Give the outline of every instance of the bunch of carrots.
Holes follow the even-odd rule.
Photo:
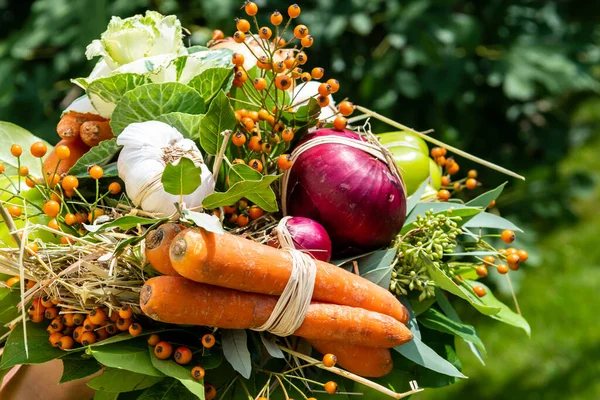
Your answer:
[[[55,148],[44,161],[44,173],[47,177],[56,174],[61,175],[67,173],[70,168],[91,148],[97,146],[100,142],[114,138],[110,125],[110,121],[98,115],[89,113],[80,113],[71,111],[63,115],[57,126],[57,132],[61,139]],[[70,151],[70,156],[66,159],[61,160],[55,150],[61,145],[66,145]]]
[[[146,258],[154,268],[165,275],[149,279],[142,288],[140,302],[141,310],[152,319],[168,323],[197,325],[228,329],[252,329],[263,325],[271,314],[291,275],[292,259],[288,253],[232,234],[215,234],[200,228],[187,229],[179,224],[167,223],[150,232],[146,239]],[[390,372],[393,366],[389,349],[412,340],[411,332],[405,325],[410,317],[407,309],[387,290],[357,275],[326,262],[316,261],[317,271],[312,301],[303,322],[293,335],[304,338],[321,354],[331,353],[336,355],[339,365],[352,372],[369,377],[380,377]]]

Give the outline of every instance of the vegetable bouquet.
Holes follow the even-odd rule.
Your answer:
[[[483,282],[489,273],[509,278],[527,258],[527,251],[505,247],[520,229],[500,216],[494,205],[504,185],[484,193],[476,171],[461,172],[458,162],[461,157],[520,179],[516,174],[444,144],[426,132],[414,130],[345,99],[334,99],[341,84],[308,55],[314,41],[296,3],[283,12],[260,13],[255,2],[245,1],[231,38],[216,30],[207,46],[186,47],[179,19],[151,12],[125,19],[114,17],[101,37],[88,46],[86,56],[99,59],[90,76],[73,80],[83,94],[64,111],[56,129],[61,141],[54,147],[13,124],[1,122],[0,174],[0,271],[5,282],[0,289],[1,338],[5,343],[0,366],[2,373],[19,364],[37,364],[60,358],[65,368],[61,382],[87,377],[98,398],[302,399],[349,398],[362,394],[365,399],[402,398],[429,387],[440,387],[464,378],[453,345],[463,339],[482,362],[487,353],[473,326],[463,323],[451,304],[465,301],[490,318],[530,331],[523,316],[498,300]],[[391,126],[392,132],[372,132],[369,121],[375,118]]]

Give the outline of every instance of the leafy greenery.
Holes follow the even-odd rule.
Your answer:
[[[201,184],[201,168],[195,165],[193,161],[186,157],[182,157],[177,164],[169,163],[166,166],[161,178],[161,182],[166,192],[175,195],[188,195],[194,192]]]

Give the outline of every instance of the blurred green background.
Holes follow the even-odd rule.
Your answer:
[[[487,367],[482,366],[464,345],[457,344],[465,374],[471,378],[450,387],[428,390],[415,399],[600,399],[600,325],[597,318],[598,292],[600,285],[600,216],[596,202],[600,199],[600,22],[600,3],[587,1],[322,0],[298,2],[303,10],[300,21],[308,26],[317,43],[309,51],[309,67],[321,66],[343,83],[337,99],[347,97],[419,130],[435,128],[435,137],[527,176],[527,182],[511,181],[498,203],[500,212],[519,223],[526,230],[516,244],[529,250],[531,259],[514,277],[522,312],[530,321],[533,333],[530,340],[518,329],[498,324],[457,303],[464,320],[476,326],[488,349]],[[94,64],[84,58],[85,47],[104,30],[111,15],[126,17],[149,8],[168,14],[176,13],[192,34],[187,39],[193,44],[205,44],[214,27],[232,35],[241,0],[25,0],[0,2],[0,120],[12,121],[55,143],[55,127],[62,109],[79,94],[68,79],[87,75]],[[256,0],[264,19],[275,9],[285,10],[289,4],[280,0]],[[507,179],[499,173],[480,170],[480,179],[488,189]],[[503,301],[512,304],[504,281],[491,274]],[[459,159],[463,172],[474,166]],[[386,128],[376,125],[378,133]]]

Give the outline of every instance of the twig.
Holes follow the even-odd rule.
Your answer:
[[[506,274],[506,276],[509,286],[515,305],[517,312],[521,317],[522,315],[517,298],[514,290],[513,287],[509,274]]]
[[[221,133],[222,136],[223,134],[223,142],[220,149],[214,164],[213,167],[213,179],[216,183],[219,173],[220,166],[223,160],[225,151],[232,132],[231,130],[226,130]]]

